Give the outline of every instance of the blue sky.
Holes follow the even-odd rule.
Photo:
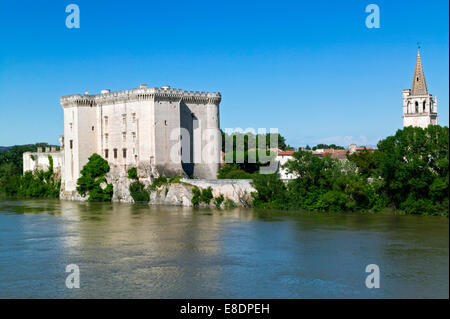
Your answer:
[[[402,127],[402,90],[411,87],[418,40],[421,44],[422,59],[429,92],[438,96],[439,124],[448,126],[449,84],[449,30],[448,1],[284,1],[212,1],[94,1],[90,0],[50,1],[11,1],[0,0],[0,145],[24,144],[44,141],[57,144],[57,138],[63,131],[63,115],[59,100],[60,96],[84,92],[97,93],[102,89],[120,90],[138,87],[140,83],[158,87],[164,85],[189,90],[220,91],[223,97],[220,110],[222,128],[277,128],[293,146],[312,145],[323,142],[347,145],[353,142],[360,144],[373,144]],[[380,29],[367,29],[365,6],[375,2],[380,8]],[[65,25],[67,14],[64,9],[72,2],[80,7],[80,29],[68,29]]]

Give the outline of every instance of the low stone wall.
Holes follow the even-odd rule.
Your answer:
[[[221,179],[217,180],[195,179],[183,179],[180,181],[188,183],[199,188],[204,189],[210,187],[212,188],[213,197],[217,197],[223,195],[225,199],[230,199],[234,201],[238,206],[246,207],[250,205],[251,199],[251,193],[257,190],[251,185],[252,179]]]
[[[193,206],[191,201],[193,196],[192,188],[196,187],[203,189],[211,187],[214,198],[223,195],[225,200],[230,198],[238,207],[248,207],[251,202],[251,193],[256,191],[251,184],[251,180],[224,179],[220,180],[192,179],[180,179],[182,181],[165,184],[150,193],[150,198],[149,205],[163,205],[188,206]],[[129,190],[129,186],[132,181],[125,176],[121,176],[113,171],[107,174],[108,183],[112,183],[114,191],[112,200],[113,202],[134,203],[133,199],[130,194]],[[81,196],[76,192],[68,193],[61,188],[60,199],[78,201],[86,201],[88,196]],[[147,188],[150,184],[150,180],[145,179],[141,180]],[[211,201],[210,206],[214,206],[213,201]],[[201,206],[208,206],[202,203]]]
[[[166,205],[189,206],[193,206],[191,201],[193,196],[192,189],[196,187],[204,189],[211,187],[214,198],[223,195],[225,200],[230,198],[238,207],[246,207],[250,206],[251,200],[251,193],[256,191],[251,184],[251,180],[239,180],[231,179],[217,180],[195,179],[181,179],[181,183],[170,183],[162,186],[150,194],[149,205]],[[214,206],[213,201],[212,200],[209,206]],[[206,206],[208,205],[202,204],[200,206]]]
[[[170,183],[162,186],[155,191],[151,191],[149,205],[165,205],[188,206],[192,206],[191,200],[193,196],[192,189],[194,187],[183,183]]]

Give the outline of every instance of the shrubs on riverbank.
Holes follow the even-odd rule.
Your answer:
[[[87,162],[83,167],[80,173],[81,177],[77,181],[77,191],[83,196],[88,195],[88,201],[111,201],[113,193],[113,185],[107,183],[106,179],[106,175],[110,169],[108,162],[99,155],[95,153],[90,156]]]
[[[53,170],[53,158],[49,155],[49,167],[47,171],[42,170],[28,171],[23,174],[17,174],[14,165],[11,163],[4,164],[0,166],[0,196],[18,198],[58,198],[61,182],[59,175],[55,174]]]
[[[252,194],[254,207],[324,211],[377,211],[390,207],[412,214],[448,215],[449,203],[448,187],[449,183],[449,127],[430,126],[425,129],[414,127],[408,127],[379,142],[377,151],[364,151],[350,155],[347,160],[334,159],[328,156],[321,158],[315,157],[309,152],[301,151],[293,154],[294,160],[284,165],[289,171],[299,177],[286,183],[280,180],[278,174],[260,175],[255,169],[261,165],[250,165],[248,152],[245,165],[227,164],[219,170],[218,178],[253,179],[253,185],[257,191]],[[22,155],[19,151],[34,150],[27,146],[23,150],[13,147],[0,153],[0,195],[10,197],[37,197],[58,198],[61,180],[53,171],[53,160],[49,158],[50,170],[21,173]],[[110,168],[107,161],[97,154],[93,154],[81,172],[81,176],[77,182],[77,189],[80,194],[89,196],[89,201],[111,201],[114,187],[105,180]],[[135,202],[148,202],[152,191],[171,183],[181,183],[181,177],[157,177],[148,188],[139,180],[136,167],[128,170],[128,177],[133,180],[129,187],[130,193]],[[194,188],[193,205],[212,202],[217,207],[231,208],[236,203],[221,197],[213,198],[211,190]]]
[[[21,145],[17,145],[0,150],[0,197],[15,198],[57,198],[59,195],[59,190],[61,182],[59,175],[53,172],[53,158],[49,155],[49,162],[50,166],[47,171],[41,170],[29,171],[22,175],[23,159],[23,153],[28,151],[32,152],[36,152],[38,147],[45,147],[50,146],[46,143],[37,143],[39,144]]]
[[[212,199],[214,198],[212,192],[212,188],[210,187],[202,189],[199,188],[195,186],[192,189],[193,196],[191,201],[194,207],[200,206],[199,205],[199,204],[204,203],[204,204],[209,205]]]
[[[411,214],[439,214],[448,216],[449,202],[448,188],[449,182],[449,127],[429,126],[428,128],[408,127],[379,142],[378,149],[372,152],[366,151],[350,155],[347,160],[333,159],[329,156],[319,158],[304,150],[293,154],[294,159],[285,165],[289,172],[296,174],[297,178],[285,184],[280,181],[277,174],[267,175],[254,175],[253,184],[257,191],[254,195],[253,206],[269,208],[314,210],[321,211],[378,211],[390,206]]]

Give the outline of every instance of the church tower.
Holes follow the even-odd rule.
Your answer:
[[[436,98],[429,94],[426,83],[420,55],[420,49],[419,47],[417,54],[415,70],[412,85],[412,89],[403,90],[403,127],[410,126],[416,126],[425,128],[429,125],[437,125],[437,103]]]

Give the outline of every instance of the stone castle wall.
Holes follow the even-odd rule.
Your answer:
[[[201,153],[206,143],[202,134],[209,128],[219,133],[219,105],[221,98],[220,93],[190,92],[168,87],[150,88],[142,84],[140,88],[115,92],[103,89],[101,94],[93,95],[86,94],[82,95],[77,94],[60,98],[64,111],[64,138],[66,146],[64,154],[65,164],[62,184],[67,192],[75,191],[77,180],[80,176],[80,170],[87,162],[90,155],[97,153],[106,159],[112,167],[124,177],[128,168],[132,166],[151,165],[163,175],[169,176],[178,175],[194,176],[202,178],[215,178],[220,162],[220,140],[215,141],[216,144],[211,156],[215,160],[205,161]],[[181,136],[184,131],[188,131],[188,136]]]
[[[50,163],[49,162],[49,156],[51,156],[53,160],[53,172],[60,174],[64,164],[63,159],[64,161],[63,153],[54,149],[49,148],[44,151],[40,150],[37,152],[24,152],[22,156],[23,156],[23,170],[24,174],[27,171],[41,170],[48,171]]]

